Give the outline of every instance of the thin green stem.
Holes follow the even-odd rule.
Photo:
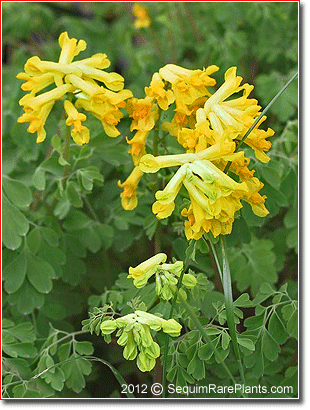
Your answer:
[[[176,288],[176,291],[171,305],[168,319],[171,319],[175,308],[177,298],[179,293],[179,289],[181,288],[183,277],[189,266],[190,261],[189,252],[188,252],[186,256],[186,258],[184,262],[184,267],[179,278]],[[167,333],[165,336],[164,352],[163,359],[162,381],[162,385],[163,389],[162,397],[165,398],[166,396],[166,387],[165,389],[166,383],[167,361],[169,342],[169,336]]]
[[[158,107],[159,111],[158,119],[157,120],[155,124],[154,130],[153,143],[153,155],[156,156],[158,155],[159,134],[160,128],[160,123],[162,110]],[[157,226],[154,235],[154,248],[155,254],[159,253],[161,250],[161,226],[159,222],[158,221]],[[154,195],[159,188],[159,184],[158,173],[154,173],[154,182],[153,189]]]
[[[237,143],[235,151],[236,152],[240,147],[255,127],[259,122],[263,116],[269,109],[280,96],[286,89],[297,76],[298,74],[298,70],[291,78],[282,88],[276,95],[269,103],[262,112],[249,129],[241,140]],[[226,166],[223,173],[227,173],[230,167],[231,163],[231,161],[229,161]]]
[[[69,159],[70,161],[70,146],[71,130],[69,126],[67,126],[66,134],[64,144],[63,158],[68,164],[67,163],[64,167],[62,183],[65,184],[67,180],[69,174],[70,168]]]
[[[223,275],[222,271],[217,254],[216,250],[214,246],[214,245],[210,239],[208,242],[211,248],[216,264],[221,280],[222,282],[223,280]],[[206,241],[207,241],[205,237],[203,235],[203,239]]]
[[[230,269],[227,256],[226,244],[225,240],[223,236],[221,236],[221,242],[223,262],[223,280],[222,280],[225,299],[226,317],[231,339],[232,339],[233,348],[237,359],[239,370],[242,381],[245,385],[245,380],[243,367],[240,352],[237,336],[236,328],[234,320],[233,300]]]

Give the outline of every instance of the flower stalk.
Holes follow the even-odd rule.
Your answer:
[[[226,242],[223,236],[221,236],[221,245],[223,262],[222,281],[225,298],[226,317],[229,330],[232,341],[234,352],[237,359],[240,374],[243,384],[245,384],[245,380],[243,367],[238,343],[237,336],[236,328],[234,320],[233,301],[232,289],[230,269],[227,256]]]

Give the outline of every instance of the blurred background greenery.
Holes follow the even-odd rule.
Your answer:
[[[91,125],[91,143],[82,151],[76,147],[71,150],[79,162],[80,174],[84,176],[78,196],[68,193],[66,197],[45,190],[51,176],[56,180],[63,172],[59,164],[46,158],[51,142],[59,127],[59,111],[55,110],[48,120],[46,142],[36,145],[34,135],[27,133],[27,126],[16,122],[21,113],[18,101],[23,95],[16,74],[22,71],[27,58],[36,55],[45,60],[57,61],[59,54],[58,38],[61,32],[68,31],[69,36],[87,41],[87,49],[81,55],[81,59],[103,51],[112,62],[109,71],[118,71],[125,79],[125,88],[130,89],[135,97],[142,98],[154,72],[167,63],[174,63],[194,70],[214,64],[221,68],[214,76],[221,85],[226,69],[234,65],[244,81],[256,85],[252,95],[264,107],[298,69],[298,2],[167,2],[139,3],[146,8],[151,20],[150,27],[138,29],[134,26],[133,3],[114,2],[4,2],[2,6],[3,94],[3,174],[8,177],[4,191],[16,208],[28,220],[27,239],[33,253],[53,267],[53,287],[44,293],[34,293],[22,280],[19,289],[10,284],[11,264],[22,251],[21,233],[14,223],[14,211],[6,214],[7,226],[15,232],[15,246],[4,246],[3,258],[5,286],[3,309],[5,317],[14,324],[28,323],[35,332],[35,338],[46,337],[52,327],[66,331],[78,331],[81,327],[81,321],[87,317],[88,305],[100,304],[100,295],[115,284],[119,274],[152,255],[154,251],[153,235],[158,221],[149,212],[154,197],[140,191],[140,206],[128,213],[121,208],[117,180],[126,178],[133,167],[124,136],[130,137],[130,121],[127,115],[118,127],[122,136],[109,140],[95,120]],[[272,127],[275,131],[268,167],[261,164],[247,151],[258,176],[265,184],[263,192],[268,198],[266,202],[270,214],[264,221],[254,216],[246,205],[242,211],[243,218],[236,222],[229,242],[237,295],[246,290],[254,296],[263,280],[278,286],[285,282],[296,283],[298,243],[297,233],[298,215],[297,170],[298,159],[297,81],[295,81],[269,111],[264,127]],[[83,382],[75,391],[75,397],[106,397],[117,394],[118,384],[102,364],[95,364],[84,388]],[[141,373],[130,363],[122,361],[121,351],[105,345],[99,337],[86,336],[94,344],[96,356],[109,359],[129,381],[143,383],[148,376]],[[167,254],[182,258],[187,243],[179,228],[180,221],[172,217],[167,228],[167,221],[163,221],[163,249]],[[6,350],[12,370],[24,365],[27,371],[34,371],[27,354]],[[21,182],[32,195],[30,202],[10,198],[11,179]],[[61,392],[43,393],[54,397],[69,397],[73,392],[66,386]],[[84,169],[94,165],[103,177],[90,176]],[[212,264],[200,263],[212,281],[214,272]],[[38,224],[57,233],[35,231]],[[12,364],[12,358],[29,362]],[[263,278],[257,273],[265,269]],[[264,268],[263,260],[269,261]],[[45,189],[44,201],[41,194]]]

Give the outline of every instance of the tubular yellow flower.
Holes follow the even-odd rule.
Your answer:
[[[147,98],[141,99],[133,98],[127,101],[127,105],[126,108],[129,115],[133,120],[130,129],[131,131],[136,130],[145,131],[149,131],[154,128],[156,119],[158,118],[158,109],[154,103],[154,99],[149,97],[145,97]]]
[[[244,142],[254,150],[256,158],[262,162],[265,163],[269,162],[270,158],[264,153],[271,148],[271,142],[265,139],[274,135],[274,130],[268,127],[267,131],[258,129],[260,125],[266,118],[266,116],[263,116],[256,126],[247,137]]]
[[[246,128],[247,130],[254,121],[254,118],[261,107],[257,105],[257,100],[247,98],[254,87],[247,84],[240,86],[243,77],[236,76],[236,67],[232,67],[226,71],[224,84],[206,101],[203,108],[198,109],[196,115],[200,116],[200,122],[203,117],[208,118],[213,129],[220,134],[227,128],[241,132]],[[226,101],[229,97],[243,89],[243,96],[236,99],[233,99]]]
[[[86,116],[83,114],[78,112],[74,105],[70,101],[66,100],[64,103],[64,107],[68,117],[65,123],[69,126],[73,125],[73,129],[71,131],[71,135],[73,139],[78,145],[82,145],[89,142],[89,129],[82,125],[82,122],[86,120]]]
[[[149,274],[149,272],[155,272],[157,266],[167,260],[167,255],[163,253],[159,253],[154,256],[143,262],[136,267],[135,268],[131,267],[129,269],[129,273],[128,278],[133,278],[135,279],[147,274]]]
[[[137,205],[138,201],[136,193],[137,187],[139,182],[143,175],[143,172],[138,168],[140,167],[135,167],[132,172],[128,177],[125,182],[121,183],[121,181],[118,181],[118,186],[124,189],[124,190],[120,195],[122,203],[123,208],[126,210],[133,210]]]
[[[206,87],[211,86],[215,86],[216,81],[209,76],[220,69],[214,65],[202,70],[191,70],[172,64],[168,64],[159,70],[159,75],[165,80],[171,83],[176,100],[177,106],[178,103],[186,109],[185,106],[193,104],[198,99],[210,94]]]
[[[52,90],[39,95],[35,96],[31,93],[26,95],[19,100],[19,105],[29,108],[35,111],[40,109],[42,105],[50,102],[62,99],[67,92],[72,92],[73,88],[71,84],[65,84]]]
[[[175,100],[175,98],[174,94],[172,90],[165,90],[165,85],[160,76],[159,73],[154,73],[149,87],[145,87],[145,94],[149,97],[154,98],[156,99],[158,104],[161,109],[166,111],[169,107]]]
[[[190,153],[171,155],[160,156],[156,157],[151,154],[147,154],[141,158],[139,166],[142,171],[146,173],[156,173],[162,168],[174,166],[181,165],[198,160],[204,159],[213,160],[219,159],[225,156],[230,154],[234,152],[235,144],[231,141],[225,140],[194,154],[195,153]]]
[[[149,133],[148,131],[137,131],[133,138],[130,141],[126,136],[126,139],[127,143],[131,145],[131,147],[129,151],[128,151],[131,155],[135,166],[138,166],[141,157],[146,154],[145,147],[146,140]]]
[[[134,26],[137,28],[146,28],[150,26],[151,22],[147,11],[146,8],[136,3],[135,3],[132,8],[132,11],[136,19],[134,22]]]
[[[255,177],[246,180],[245,182],[248,188],[248,193],[245,197],[244,200],[250,204],[252,208],[253,213],[258,216],[260,217],[264,217],[268,215],[269,213],[264,204],[265,202],[266,196],[262,196],[257,192],[259,191],[263,188],[264,184]]]
[[[36,94],[53,83],[54,81],[54,75],[50,73],[46,73],[36,77],[30,76],[29,74],[25,73],[20,73],[15,76],[19,79],[27,81],[25,83],[21,85],[21,89],[24,91],[31,91]]]
[[[80,40],[77,44],[77,40],[73,38],[71,40],[69,37],[67,32],[63,32],[59,37],[59,44],[61,48],[61,51],[59,59],[59,63],[66,64],[68,64],[72,62],[73,58],[86,49],[86,43],[84,40]]]
[[[77,61],[70,63],[74,66],[78,64],[83,64],[84,67],[85,65],[99,69],[103,69],[108,68],[111,64],[106,54],[102,53],[97,53],[95,54],[89,58],[87,58]]]
[[[52,100],[41,105],[37,110],[33,110],[25,106],[25,113],[16,120],[20,123],[29,122],[30,124],[27,130],[31,133],[37,132],[37,137],[36,142],[39,143],[44,141],[46,137],[46,132],[44,126],[48,116],[52,109],[56,101]]]

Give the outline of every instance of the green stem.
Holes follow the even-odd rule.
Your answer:
[[[221,235],[221,242],[223,262],[223,281],[222,279],[224,293],[225,297],[225,303],[227,322],[230,334],[232,341],[233,347],[238,364],[239,370],[243,384],[245,384],[245,380],[243,367],[240,352],[237,336],[236,328],[234,320],[233,300],[230,269],[227,256],[226,244],[225,239]]]
[[[159,113],[158,118],[155,124],[154,130],[153,145],[153,155],[156,156],[158,155],[159,134],[160,128],[160,123],[162,110],[158,107],[159,110],[158,115]],[[154,248],[155,254],[159,253],[161,250],[161,226],[159,222],[157,222],[157,226],[154,235]],[[153,188],[154,196],[159,187],[159,183],[158,174],[157,172],[154,176],[154,183]]]
[[[240,148],[244,141],[249,135],[264,115],[274,103],[286,89],[297,76],[298,74],[298,70],[291,78],[282,88],[276,95],[269,103],[262,112],[249,129],[241,140],[237,143],[236,147],[235,152]],[[232,161],[229,161],[226,166],[223,173],[227,173],[229,168],[230,168],[231,162]]]
[[[212,241],[209,238],[209,241],[208,241],[212,251],[216,264],[221,280],[222,282],[223,280],[223,275],[222,271],[217,254],[216,250]],[[206,239],[203,235],[203,238],[206,242]]]
[[[184,262],[184,268],[182,271],[177,284],[176,289],[173,300],[171,305],[168,319],[171,319],[175,308],[177,298],[179,293],[179,289],[181,288],[183,277],[188,268],[190,262],[189,251],[186,256],[186,258]],[[169,336],[167,333],[165,336],[164,352],[163,359],[162,381],[162,385],[163,389],[162,397],[165,398],[166,396],[166,377],[167,361],[169,342]]]
[[[70,168],[69,159],[70,161],[70,146],[71,130],[69,126],[67,126],[66,134],[64,144],[63,158],[68,164],[67,163],[64,167],[62,183],[65,184],[67,180],[69,174]]]

